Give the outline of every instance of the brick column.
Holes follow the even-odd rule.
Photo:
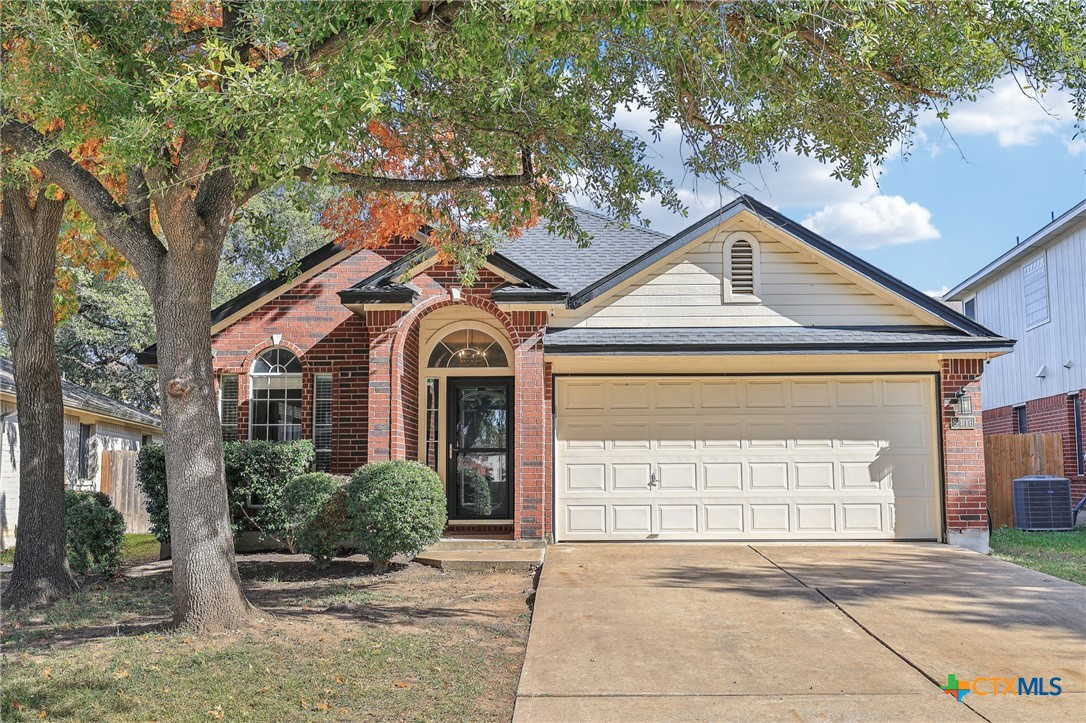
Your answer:
[[[400,425],[394,423],[400,404],[399,393],[393,394],[393,359],[396,325],[402,315],[400,311],[371,311],[366,314],[369,333],[368,366],[368,397],[367,454],[369,463],[401,458],[394,456],[394,451],[403,448],[403,440],[396,441],[397,431]]]
[[[952,359],[942,361],[941,376],[942,434],[944,450],[943,462],[946,487],[945,506],[948,543],[983,552],[988,552],[988,523],[980,381],[984,363],[979,359]],[[951,420],[956,414],[956,396],[962,391],[971,403],[976,424],[974,429],[951,429]]]
[[[543,354],[543,331],[546,323],[545,314],[534,312],[514,312],[512,316],[517,333],[515,354],[514,447],[514,473],[515,487],[514,510],[514,538],[519,539],[541,539],[548,533],[547,492],[549,488],[550,420],[548,377]]]

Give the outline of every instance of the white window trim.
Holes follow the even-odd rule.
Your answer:
[[[977,317],[979,316],[977,298],[976,294],[962,300],[962,314],[974,321],[979,321]],[[973,305],[973,315],[971,318],[966,311],[967,306],[965,306],[971,302]]]
[[[728,235],[724,241],[722,263],[722,302],[735,304],[746,303],[760,303],[761,285],[760,262],[760,245],[758,241],[752,234],[745,232],[736,232]],[[741,294],[733,293],[731,280],[732,266],[732,247],[739,241],[745,241],[751,246],[754,294]]]
[[[1048,283],[1047,262],[1046,254],[1043,251],[1040,255],[1022,264],[1020,268],[1021,280],[1023,320],[1027,331],[1037,328],[1050,322],[1051,318],[1051,304],[1050,291]],[[1040,261],[1043,274],[1043,278],[1045,305],[1045,317],[1032,323],[1028,323],[1026,304],[1026,267]]]
[[[255,356],[248,369],[248,388],[247,402],[249,406],[248,413],[248,440],[254,440],[253,431],[256,425],[254,421],[253,406],[256,389],[255,379],[279,376],[296,378],[299,386],[303,391],[302,407],[304,416],[304,364],[302,372],[292,372],[280,374],[257,373],[252,370],[262,355],[271,350],[283,349],[291,353],[301,362],[301,357],[293,349],[280,345],[273,345],[260,350]],[[306,438],[303,436],[299,436],[299,441]],[[305,431],[303,422],[301,434]]]

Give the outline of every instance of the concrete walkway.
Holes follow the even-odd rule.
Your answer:
[[[548,551],[539,587],[513,721],[871,720],[880,721],[1083,720],[1086,709],[1086,588],[968,551],[935,544],[840,545],[652,544],[557,545]],[[1063,693],[1057,697],[967,695],[961,704],[939,690],[950,673],[965,681],[980,677],[1060,677]]]

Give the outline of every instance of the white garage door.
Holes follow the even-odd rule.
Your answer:
[[[556,436],[556,531],[558,540],[731,539],[937,539],[940,527],[940,512],[933,376],[848,377],[739,378],[561,378],[557,381]]]

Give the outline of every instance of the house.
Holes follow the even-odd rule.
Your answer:
[[[992,360],[986,369],[982,386],[984,433],[1003,434],[1034,432],[1058,432],[1063,438],[1064,473],[1071,481],[1074,501],[1086,496],[1086,451],[1083,439],[1083,398],[1086,394],[1086,199],[982,268],[943,296],[947,302],[960,304],[965,316],[1018,341],[1013,354]]]
[[[102,452],[118,450],[138,450],[144,444],[161,436],[161,424],[158,417],[131,405],[118,401],[66,380],[61,380],[64,408],[65,471],[66,485],[69,489],[102,491]],[[19,509],[19,469],[20,461],[18,411],[12,363],[0,357],[0,549],[13,544]]]
[[[314,439],[320,468],[343,474],[379,459],[418,459],[435,469],[447,485],[449,534],[557,540],[941,540],[987,549],[979,383],[985,360],[1012,350],[1012,342],[895,279],[751,198],[741,197],[674,236],[621,226],[593,212],[574,211],[595,240],[588,249],[534,228],[491,255],[472,287],[461,285],[456,269],[437,257],[422,234],[373,250],[326,246],[300,261],[296,275],[266,281],[213,311],[213,340],[224,438]],[[959,416],[965,398],[975,413]],[[154,363],[153,347],[140,360]]]

